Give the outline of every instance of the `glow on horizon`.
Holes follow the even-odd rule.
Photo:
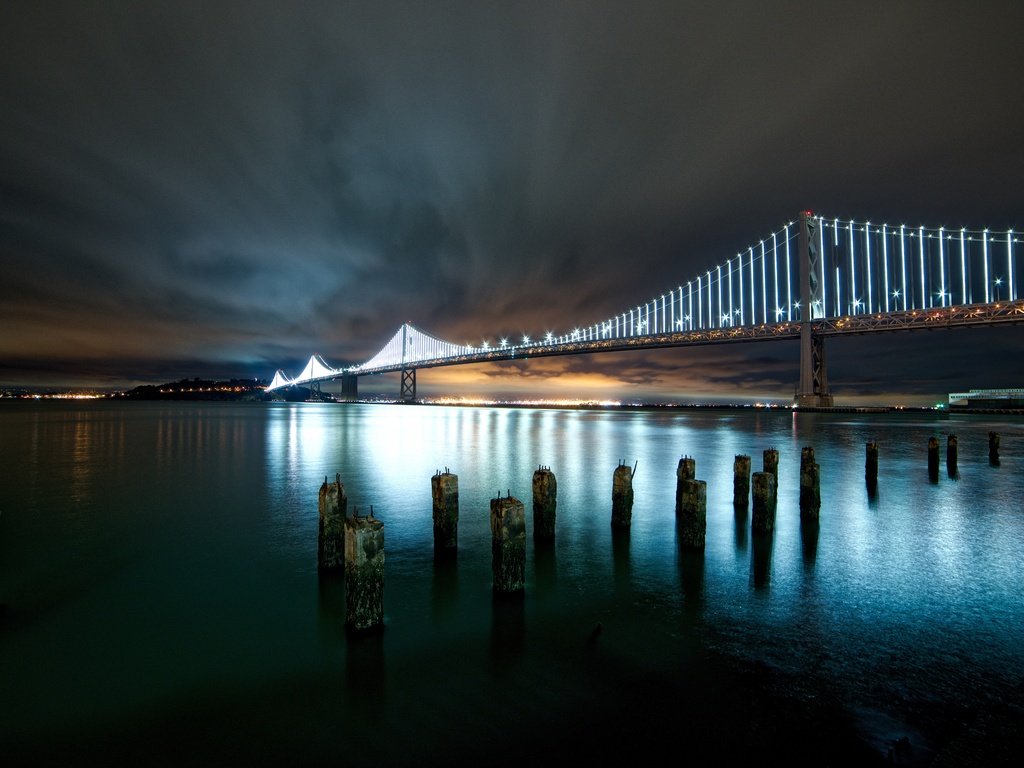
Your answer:
[[[536,398],[514,399],[498,399],[480,396],[468,396],[442,395],[422,398],[421,402],[439,405],[472,405],[476,406],[501,405],[564,407],[592,406],[609,407],[617,407],[622,405],[621,400],[608,400],[580,398]]]

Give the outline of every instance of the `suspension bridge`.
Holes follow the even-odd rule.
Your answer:
[[[322,382],[341,380],[343,401],[357,399],[359,376],[401,372],[401,401],[416,401],[416,370],[434,367],[613,351],[785,339],[800,340],[800,362],[795,407],[829,407],[834,405],[827,378],[825,338],[840,335],[1017,323],[1024,323],[1024,302],[1018,296],[1022,238],[1014,230],[952,229],[841,220],[803,211],[798,217],[736,255],[653,298],[609,318],[561,332],[466,345],[440,339],[405,322],[375,356],[360,364],[334,369],[318,355],[311,356],[304,369],[292,379],[278,369],[266,391],[303,386],[318,394]]]

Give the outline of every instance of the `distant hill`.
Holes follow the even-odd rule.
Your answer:
[[[139,400],[214,400],[237,401],[267,400],[271,399],[264,390],[268,383],[262,380],[242,379],[214,380],[193,378],[157,385],[142,385],[124,393],[124,398]]]

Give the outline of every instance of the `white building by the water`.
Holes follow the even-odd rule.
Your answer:
[[[1024,409],[1024,388],[1004,388],[1002,389],[973,389],[965,393],[949,393],[948,398],[949,409]]]

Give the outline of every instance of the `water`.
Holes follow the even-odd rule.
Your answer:
[[[786,410],[592,411],[307,404],[47,404],[5,403],[0,411],[0,744],[14,764],[77,763],[88,757],[115,763],[470,764],[634,756],[664,744],[736,757],[761,749],[807,765],[883,759],[894,739],[906,735],[915,749],[902,760],[923,765],[996,716],[1020,712],[1024,649],[1021,565],[1024,560],[1024,423],[1011,417],[928,414],[794,414]],[[386,546],[385,630],[365,638],[345,633],[343,580],[317,575],[317,492],[339,472],[351,505],[384,521]],[[550,465],[559,482],[555,547],[538,549],[528,536],[525,596],[519,601],[494,600],[490,583],[489,499],[509,491],[526,504],[529,531],[532,472]],[[762,540],[732,508],[733,458],[750,454],[756,472],[768,447],[781,451],[775,533]],[[707,481],[707,537],[703,555],[680,549],[675,530],[675,469],[683,454],[696,458],[697,478]],[[460,477],[459,555],[454,565],[434,564],[429,476],[446,467]],[[817,529],[801,526],[798,508],[800,450],[811,445],[821,468],[821,521]],[[610,525],[612,472],[620,461],[636,466],[632,529],[615,536]],[[865,442],[879,442],[878,491],[870,496],[864,482]],[[926,444],[939,436],[943,461],[937,483],[927,477]],[[945,435],[959,436],[958,475],[945,471]],[[988,465],[988,430],[1002,434],[1001,466]]]

